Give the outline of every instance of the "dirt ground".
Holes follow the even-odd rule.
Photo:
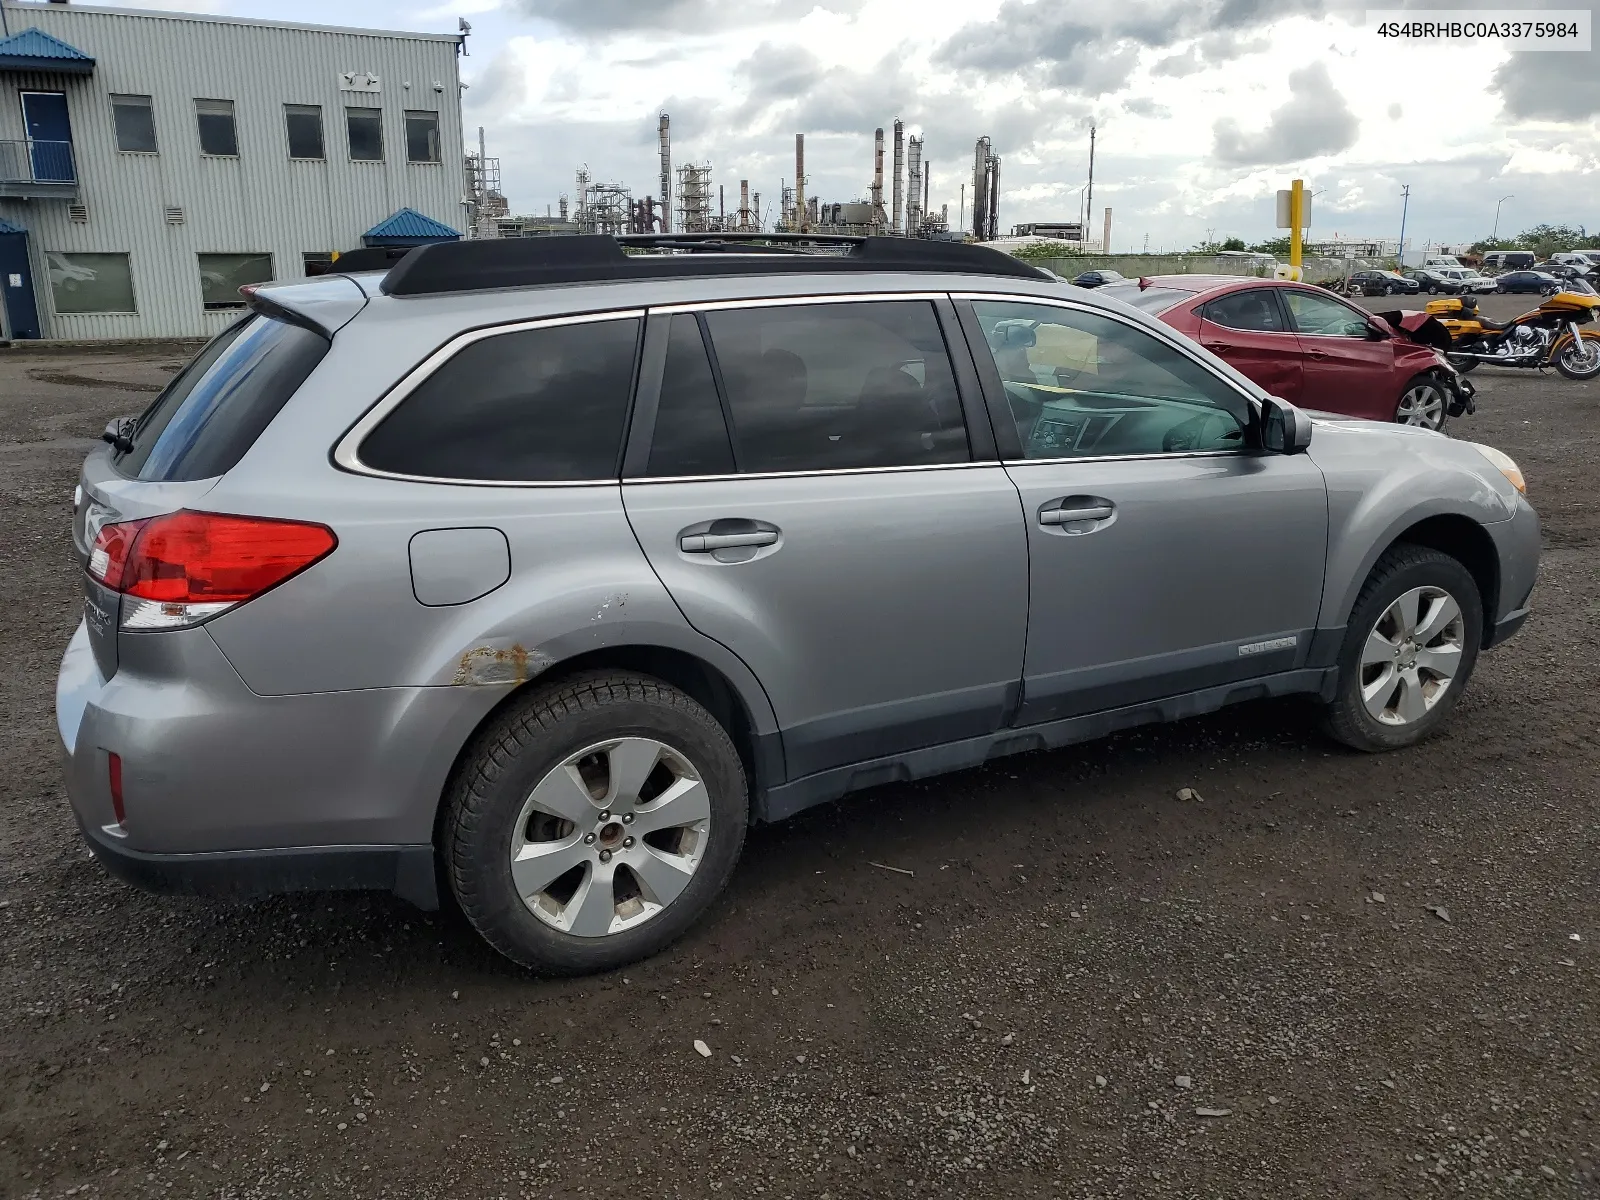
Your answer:
[[[1514,643],[1485,657],[1452,726],[1430,745],[1386,757],[1358,757],[1325,741],[1306,706],[1266,703],[916,785],[886,787],[754,833],[729,891],[698,930],[659,958],[611,976],[557,983],[527,979],[483,947],[454,916],[422,914],[387,896],[293,897],[244,906],[148,897],[108,878],[80,843],[60,786],[51,687],[81,600],[69,539],[69,498],[81,457],[108,418],[142,408],[175,361],[128,351],[119,356],[0,354],[0,755],[0,1197],[807,1197],[1355,1197],[1600,1195],[1600,805],[1596,802],[1600,661],[1600,384],[1480,369],[1481,409],[1451,432],[1502,447],[1522,464],[1545,525],[1545,556],[1532,620]]]

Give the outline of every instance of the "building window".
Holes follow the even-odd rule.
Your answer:
[[[269,282],[272,278],[271,254],[263,253],[240,254],[198,254],[198,265],[204,309],[217,310],[245,307],[243,298],[238,292],[243,285]]]
[[[136,313],[129,255],[125,253],[73,253],[47,252],[45,256],[48,269],[55,312],[62,314]]]
[[[195,103],[201,152],[207,155],[235,157],[239,154],[234,116],[234,104],[232,100],[196,99]]]
[[[333,252],[303,252],[303,265],[304,273],[308,278],[328,274],[334,260]]]
[[[289,158],[320,160],[325,157],[321,106],[311,105],[285,104],[285,114]]]
[[[110,95],[117,149],[124,152],[155,153],[157,149],[151,98],[146,95],[115,95]]]
[[[381,109],[362,107],[346,107],[347,129],[350,158],[355,161],[383,161]]]
[[[438,113],[430,111],[406,111],[405,116],[408,161],[415,163],[440,163],[439,126]]]

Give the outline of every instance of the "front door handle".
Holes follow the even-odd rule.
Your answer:
[[[776,543],[779,535],[775,530],[754,530],[745,532],[718,534],[701,534],[680,536],[680,549],[686,553],[708,553],[723,549],[770,546]]]
[[[1039,511],[1039,523],[1045,526],[1059,526],[1088,521],[1107,521],[1115,514],[1114,505],[1102,500],[1085,498],[1067,498]]]

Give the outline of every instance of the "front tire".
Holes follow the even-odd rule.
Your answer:
[[[741,759],[726,730],[695,700],[663,682],[643,675],[596,671],[532,692],[482,731],[465,757],[449,790],[441,847],[452,891],[469,922],[499,953],[541,974],[570,975],[609,970],[654,954],[680,936],[703,914],[728,881],[741,851],[748,819],[748,791]]]
[[[1556,356],[1555,365],[1558,372],[1569,379],[1586,380],[1600,376],[1600,335],[1571,340]]]
[[[1354,606],[1339,657],[1337,691],[1326,716],[1329,735],[1348,746],[1368,753],[1413,746],[1437,731],[1458,702],[1470,678],[1482,639],[1482,603],[1473,577],[1457,559],[1426,547],[1402,543],[1386,552],[1375,565]]]
[[[1448,399],[1443,386],[1435,379],[1429,376],[1419,376],[1412,379],[1402,392],[1397,404],[1395,419],[1397,423],[1438,431],[1443,429],[1447,419]]]

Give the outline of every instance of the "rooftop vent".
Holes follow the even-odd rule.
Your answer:
[[[69,204],[68,209],[69,220],[74,223],[85,224],[88,220],[88,212],[86,204],[80,202]],[[65,0],[58,0],[64,4]]]
[[[185,219],[185,213],[183,207],[170,205],[165,207],[165,221],[170,225],[180,225],[184,223]]]

